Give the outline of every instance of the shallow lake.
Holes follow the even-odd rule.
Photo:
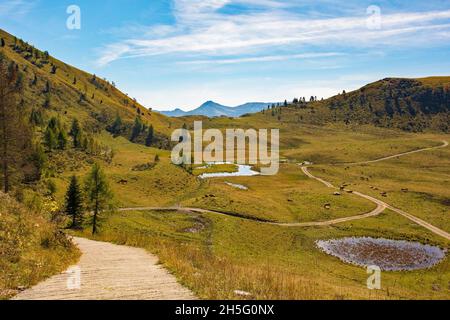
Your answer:
[[[436,265],[444,259],[446,255],[446,251],[438,247],[419,243],[400,240],[377,239],[365,237],[359,238],[347,238],[331,240],[320,240],[315,243],[321,250],[328,254],[336,257],[344,262],[360,266],[378,266],[381,270],[388,271],[407,271],[431,268]]]
[[[236,165],[236,166],[238,170],[235,172],[229,173],[231,172],[205,173],[199,176],[202,179],[214,178],[219,177],[242,177],[255,176],[260,175],[260,173],[251,169],[252,167],[248,165]],[[226,163],[215,163],[218,164],[228,164]]]

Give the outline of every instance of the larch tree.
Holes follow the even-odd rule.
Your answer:
[[[86,179],[85,184],[85,192],[87,208],[91,213],[91,217],[90,222],[92,226],[92,234],[96,234],[98,232],[101,215],[104,211],[109,209],[112,210],[112,203],[113,195],[108,184],[107,179],[99,164],[95,163]]]
[[[14,63],[8,63],[4,55],[0,52],[0,158],[1,170],[0,185],[5,193],[9,193],[11,189],[11,185],[18,181],[26,175],[25,171],[29,159],[32,154],[32,131],[28,119],[25,118],[25,113],[18,99],[21,92],[23,83],[22,77]]]

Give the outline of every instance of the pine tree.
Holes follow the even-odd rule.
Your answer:
[[[85,190],[87,205],[87,209],[92,212],[92,217],[90,222],[92,226],[92,234],[96,234],[98,231],[101,214],[107,209],[112,207],[112,201],[113,195],[109,187],[106,177],[101,168],[98,164],[94,164],[85,182]]]
[[[146,144],[147,147],[150,147],[153,143],[154,133],[154,129],[152,125],[149,128],[145,144]]]
[[[78,120],[76,119],[75,118],[72,122],[71,129],[69,133],[73,140],[73,144],[74,148],[81,148],[82,142],[82,130]]]
[[[48,126],[44,135],[44,142],[48,150],[52,150],[56,148],[58,144],[58,142],[56,134],[54,130],[49,126]]]
[[[83,205],[82,194],[81,189],[76,176],[72,176],[66,195],[65,200],[65,213],[71,217],[72,221],[71,228],[79,228],[82,226],[83,218]]]
[[[141,120],[140,117],[136,117],[135,120],[132,130],[132,133],[130,139],[133,143],[138,138],[142,131],[143,125]]]
[[[67,136],[64,130],[60,130],[58,136],[57,141],[58,139],[58,149],[63,150],[65,150],[67,145]]]
[[[0,41],[0,47],[5,47],[5,42],[3,38],[1,38]]]
[[[34,180],[40,180],[41,177],[45,169],[47,161],[47,157],[45,153],[45,151],[41,144],[37,144],[34,149],[34,151],[32,155],[31,160],[33,163],[35,168],[36,168]]]
[[[44,123],[41,111],[39,110],[33,109],[31,112],[30,119],[30,123],[36,126],[42,126]]]
[[[117,135],[121,133],[123,128],[123,123],[121,118],[120,115],[117,114],[116,118],[114,122],[111,127],[110,132],[116,135]]]

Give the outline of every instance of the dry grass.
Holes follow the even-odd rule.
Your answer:
[[[388,213],[378,217],[327,228],[283,228],[235,218],[207,214],[201,215],[169,212],[136,212],[118,213],[106,221],[102,233],[93,239],[144,248],[157,255],[163,265],[176,275],[180,282],[195,292],[197,296],[203,299],[335,299],[442,299],[447,296],[447,285],[450,274],[446,271],[450,262],[447,260],[430,270],[421,270],[413,272],[386,272],[382,274],[382,290],[376,291],[368,290],[366,286],[367,274],[364,268],[344,264],[340,260],[322,253],[315,245],[315,240],[353,236],[362,236],[385,237],[416,241],[425,241],[445,248],[448,244],[419,228],[409,225],[405,219],[393,213]],[[236,296],[235,289],[251,293],[250,297]],[[91,237],[87,230],[82,236]],[[201,223],[203,228],[192,228]]]
[[[17,293],[19,289],[25,289],[48,277],[66,269],[68,265],[76,261],[79,255],[78,251],[67,238],[64,234],[59,231],[55,225],[49,222],[47,218],[40,214],[29,210],[8,196],[0,192],[0,299],[6,299]]]

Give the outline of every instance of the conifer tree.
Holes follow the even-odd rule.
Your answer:
[[[74,148],[81,148],[82,146],[82,130],[78,120],[76,119],[75,118],[72,122],[71,129],[69,133],[73,140],[73,144]]]
[[[109,208],[112,209],[112,201],[113,195],[108,184],[106,177],[101,168],[96,162],[92,168],[85,182],[85,192],[86,198],[87,208],[92,214],[90,223],[92,226],[92,234],[96,234],[98,232],[100,219],[103,212]]]
[[[52,150],[56,148],[58,144],[56,133],[50,126],[48,126],[45,132],[44,137],[44,142],[48,150]]]
[[[153,144],[154,134],[154,129],[152,124],[149,128],[145,143],[147,147],[149,147]]]
[[[64,130],[60,130],[58,134],[57,141],[58,139],[58,149],[63,150],[65,150],[67,145],[67,136]]]
[[[130,139],[133,142],[138,138],[142,131],[143,125],[141,120],[139,116],[135,118],[135,121],[132,129],[132,133]]]
[[[65,213],[72,218],[71,228],[79,228],[82,226],[83,218],[83,202],[81,189],[76,176],[72,176],[71,181],[68,188],[65,199]]]

